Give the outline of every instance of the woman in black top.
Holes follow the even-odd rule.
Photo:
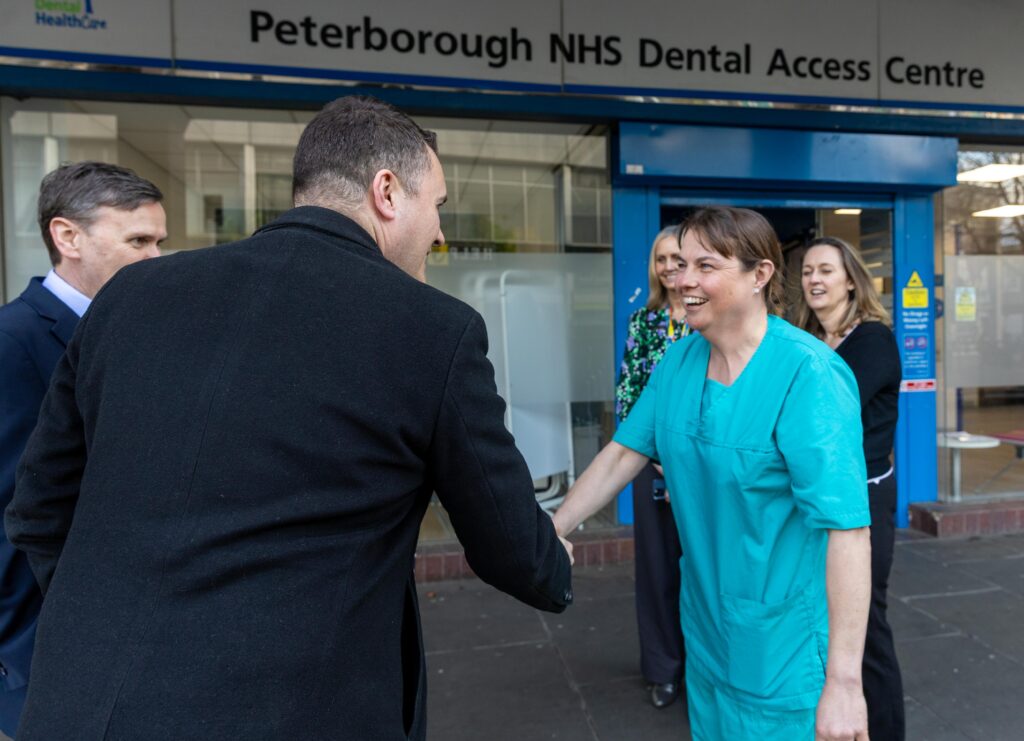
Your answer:
[[[890,328],[890,316],[881,304],[870,274],[857,251],[841,239],[825,237],[812,241],[803,259],[800,301],[797,308],[796,324],[830,345],[852,369],[857,381],[861,399],[871,516],[872,576],[872,595],[862,671],[864,691],[869,715],[869,733],[872,741],[903,741],[905,730],[902,682],[891,630],[886,617],[887,585],[893,557],[896,495],[896,482],[890,457],[897,420],[901,368],[897,344]]]

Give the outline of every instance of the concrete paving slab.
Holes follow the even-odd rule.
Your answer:
[[[948,626],[954,626],[965,635],[973,637],[996,653],[1024,665],[1024,597],[1003,590],[981,596],[965,595],[923,599],[915,602],[915,606]]]
[[[906,727],[906,737],[908,741],[971,741],[970,737],[966,736],[954,727],[946,723],[929,708],[921,704],[911,697],[905,697]]]
[[[899,544],[901,550],[909,550],[923,556],[941,561],[947,564],[956,564],[994,559],[1010,556],[1024,556],[1024,534],[1015,533],[1006,535],[947,540],[936,539],[918,540]]]
[[[956,627],[945,625],[933,616],[921,610],[913,602],[909,603],[890,597],[888,609],[888,618],[893,631],[894,640],[898,644],[951,633],[959,631]]]
[[[563,741],[595,741],[596,737],[585,711],[582,697],[567,682],[556,647],[550,643],[489,650],[466,650],[428,656],[428,738],[443,741],[522,741],[526,739],[559,739]]]
[[[545,615],[541,618],[546,622],[574,681],[581,686],[611,680],[640,676],[639,655],[639,642],[635,618],[634,595],[629,594],[603,599],[593,599],[559,615]]]
[[[613,564],[577,569],[573,575],[574,600],[577,605],[588,600],[635,594],[634,562],[630,561]]]
[[[963,571],[983,578],[997,585],[1010,592],[1024,596],[1024,555],[1014,555],[1014,556],[983,560],[961,561],[955,565]]]
[[[944,564],[931,555],[925,556],[905,545],[897,545],[889,585],[890,595],[903,598],[925,595],[968,592],[992,588],[994,584],[983,578],[966,572],[959,568]]]
[[[475,579],[465,579],[454,581],[429,583],[420,589],[420,610],[423,623],[438,626],[435,630],[424,631],[424,645],[428,654],[444,651],[529,642],[545,642],[548,637],[537,611]]]
[[[1020,687],[1024,686],[1024,666],[993,652],[973,639],[963,636],[926,638],[912,645],[914,650],[901,652],[905,694],[929,710],[945,725],[956,729],[968,738],[1009,740],[1021,738],[1022,722]]]
[[[680,741],[690,738],[685,697],[665,709],[656,709],[650,703],[646,684],[639,676],[620,680],[595,683],[581,689],[599,738],[603,741],[613,741],[617,739],[641,739],[645,741]]]

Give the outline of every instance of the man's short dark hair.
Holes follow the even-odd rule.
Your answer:
[[[375,174],[383,169],[391,170],[411,193],[416,194],[422,178],[431,165],[428,150],[437,151],[436,134],[421,128],[410,118],[392,105],[372,97],[352,95],[334,100],[312,119],[301,136],[294,156],[293,175],[293,195],[296,205],[313,204],[357,207],[370,187]]]
[[[50,223],[53,218],[61,217],[77,223],[87,230],[95,220],[97,210],[102,207],[132,211],[143,205],[162,201],[163,195],[158,187],[129,169],[108,163],[93,161],[62,165],[45,176],[41,182],[38,203],[38,220],[42,236],[53,265],[60,264],[61,256],[50,235]]]

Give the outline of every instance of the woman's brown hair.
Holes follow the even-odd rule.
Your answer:
[[[784,297],[783,261],[781,247],[776,234],[770,223],[761,214],[749,209],[716,206],[702,208],[694,212],[683,224],[680,230],[680,242],[687,232],[692,232],[704,247],[713,250],[726,258],[736,257],[747,272],[754,270],[761,261],[770,261],[774,266],[774,272],[768,283],[763,288],[762,293],[768,312],[779,316],[783,313]]]
[[[858,251],[842,239],[827,236],[814,239],[808,246],[808,250],[816,246],[829,246],[838,250],[847,276],[855,286],[848,294],[849,304],[836,330],[836,334],[843,336],[854,324],[866,321],[879,321],[891,327],[891,317],[883,306],[878,293],[874,286],[871,274]],[[825,331],[813,310],[808,305],[802,289],[798,294],[795,321],[795,325],[821,339],[825,337]]]

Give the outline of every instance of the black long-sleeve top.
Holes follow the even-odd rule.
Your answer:
[[[883,475],[889,468],[898,414],[898,401],[901,373],[899,350],[893,332],[881,322],[872,321],[859,324],[835,350],[851,368],[857,381],[861,398],[865,456],[869,478]]]

